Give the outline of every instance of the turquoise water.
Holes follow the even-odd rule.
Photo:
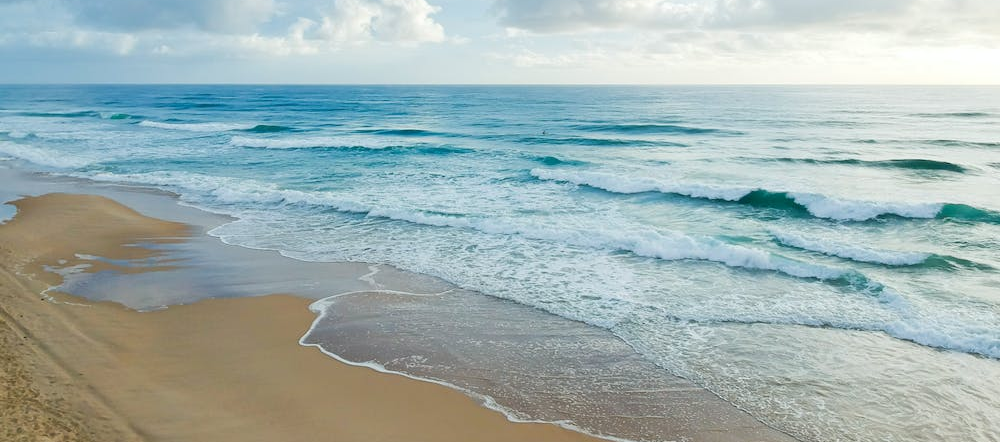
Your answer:
[[[1000,87],[566,87],[0,86],[0,156],[15,167],[108,182],[151,185],[176,192],[185,203],[238,218],[211,232],[228,243],[275,250],[304,261],[373,261],[439,277],[463,287],[607,329],[655,364],[707,388],[765,422],[804,440],[1000,440],[1000,189]]]

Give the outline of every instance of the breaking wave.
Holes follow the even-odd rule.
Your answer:
[[[841,199],[814,193],[802,192],[774,191],[750,187],[729,187],[706,184],[669,182],[647,177],[627,177],[614,174],[599,172],[532,169],[531,175],[542,180],[565,182],[599,189],[614,193],[627,194],[655,192],[743,204],[755,207],[805,212],[814,217],[843,221],[864,221],[886,216],[920,219],[950,219],[979,222],[1000,223],[1000,214],[962,204],[932,203],[907,203]]]

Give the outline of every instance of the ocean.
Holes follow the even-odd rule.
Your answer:
[[[462,289],[460,298],[382,294],[382,301],[329,296],[313,305],[320,317],[302,343],[321,347],[331,355],[461,387],[520,419],[566,422],[594,433],[634,440],[663,440],[657,430],[642,429],[642,416],[685,412],[648,394],[669,388],[669,376],[692,382],[777,430],[806,441],[999,441],[1000,428],[1000,87],[834,86],[314,86],[65,85],[0,87],[0,166],[96,182],[154,187],[176,193],[181,203],[233,218],[209,233],[229,245],[271,250],[301,261],[375,263],[437,278]],[[484,340],[507,349],[509,355],[532,354],[522,360],[481,350]],[[615,368],[615,385],[598,369],[621,361]],[[367,346],[363,337],[377,329],[384,337]],[[614,403],[615,419],[593,407]],[[595,396],[596,389],[613,384],[620,390]]]

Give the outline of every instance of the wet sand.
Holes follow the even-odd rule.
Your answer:
[[[183,242],[191,232],[187,225],[149,218],[102,196],[54,194],[18,200],[16,218],[0,226],[0,440],[11,441],[528,441],[597,440],[550,424],[513,423],[457,390],[339,363],[316,350],[295,344],[315,317],[306,309],[311,300],[285,295],[230,299],[211,299],[142,314],[110,302],[91,302],[45,290],[61,281],[60,275],[46,271],[46,265],[89,272],[112,269],[124,272],[148,272],[170,269],[170,261],[140,267],[118,266],[112,261],[94,261],[77,255],[93,255],[115,260],[155,259],[162,252],[133,244]]]

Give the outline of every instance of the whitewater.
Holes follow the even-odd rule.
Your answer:
[[[804,441],[999,440],[1000,385],[1000,332],[1000,88],[755,87],[79,86],[2,86],[0,94],[0,166],[93,182],[153,187],[175,193],[181,203],[233,217],[210,233],[230,245],[273,250],[300,261],[381,263],[439,278],[469,291],[600,328],[627,345],[652,366],[693,381],[769,425]],[[319,302],[317,309],[335,309],[336,302]],[[441,311],[442,320],[462,312]],[[858,418],[860,410],[883,410]],[[435,379],[450,383],[444,370]]]

